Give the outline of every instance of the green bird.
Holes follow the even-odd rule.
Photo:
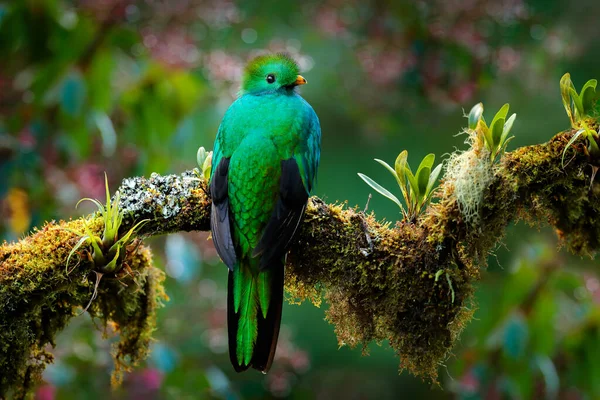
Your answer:
[[[295,61],[284,53],[261,56],[252,60],[245,69],[239,98],[228,109],[220,125],[214,145],[210,189],[212,199],[211,224],[212,236],[217,252],[228,267],[228,338],[231,363],[236,371],[240,372],[252,367],[265,373],[270,369],[276,349],[282,312],[285,257],[303,216],[316,176],[320,155],[320,122],[314,110],[296,91],[297,87],[306,83]]]

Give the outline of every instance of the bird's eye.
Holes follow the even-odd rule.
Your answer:
[[[272,74],[268,74],[266,78],[266,81],[270,84],[274,83],[275,81],[275,76]]]

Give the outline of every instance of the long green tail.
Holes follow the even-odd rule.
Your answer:
[[[252,367],[263,372],[267,372],[271,366],[275,352],[279,332],[283,299],[283,265],[277,265],[260,272],[258,266],[251,265],[244,259],[236,264],[233,271],[229,270],[228,289],[228,330],[230,359],[236,371],[240,372]]]

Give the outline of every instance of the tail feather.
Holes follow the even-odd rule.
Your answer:
[[[252,359],[252,367],[265,373],[269,370],[272,364],[276,349],[279,335],[283,301],[284,273],[284,267],[282,262],[281,265],[274,266],[270,271],[261,272],[261,274],[267,273],[271,275],[270,290],[270,303],[265,318],[262,313],[258,317],[258,335]]]
[[[233,271],[229,271],[228,288],[228,332],[230,360],[236,371],[241,372],[249,368],[250,366],[265,373],[270,369],[274,357],[279,333],[283,299],[283,282],[284,272],[283,263],[251,277],[244,272],[249,271],[240,263]],[[235,280],[245,278],[252,281],[247,283],[246,291],[234,290],[241,285]],[[256,326],[256,334],[251,330]],[[241,298],[236,300],[236,293]]]
[[[227,315],[228,338],[229,344],[229,352],[230,360],[236,372],[242,372],[248,369],[249,365],[238,362],[237,351],[237,337],[239,317],[239,313],[235,313],[234,286],[234,281],[235,267],[234,270],[230,270],[228,276],[227,305],[228,310]]]

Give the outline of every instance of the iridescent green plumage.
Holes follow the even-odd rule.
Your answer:
[[[229,108],[222,121],[215,141],[211,182],[211,194],[213,198],[211,221],[212,236],[220,256],[229,267],[228,306],[228,322],[230,357],[235,369],[240,372],[250,366],[265,372],[269,369],[274,355],[279,329],[283,296],[283,267],[285,255],[303,214],[316,175],[320,152],[320,128],[318,119],[311,106],[295,92],[295,87],[306,82],[298,73],[298,67],[291,57],[279,54],[257,57],[246,68],[240,97]]]

